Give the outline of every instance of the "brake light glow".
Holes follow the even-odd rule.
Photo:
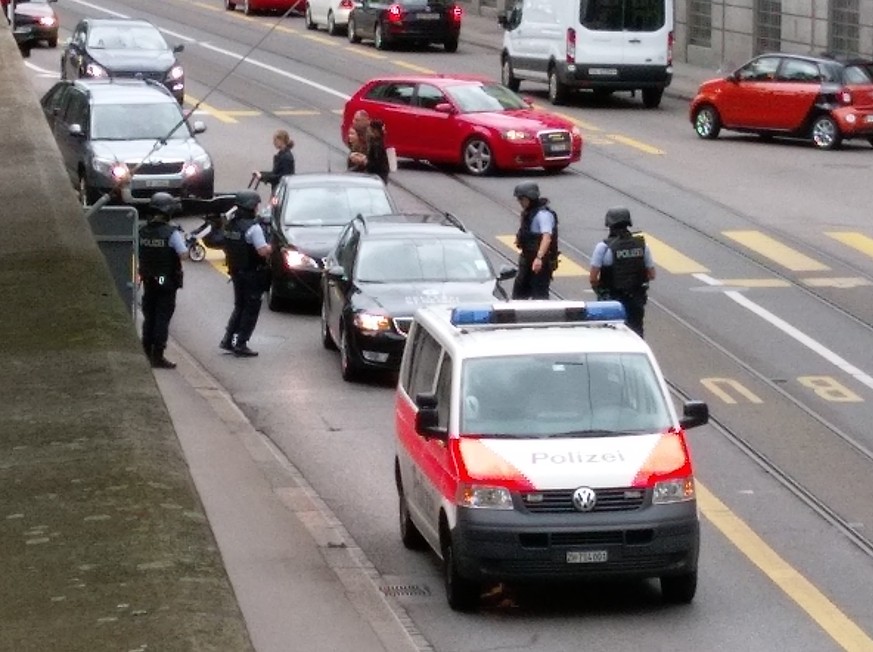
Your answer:
[[[569,64],[575,64],[576,54],[576,30],[573,28],[568,28],[566,35],[566,62]]]
[[[401,21],[403,12],[403,8],[398,4],[393,4],[387,9],[388,17],[389,22],[397,22]]]
[[[456,4],[451,7],[450,14],[450,18],[452,22],[456,23],[460,23],[462,19],[463,13],[462,7]]]
[[[675,39],[673,30],[668,33],[667,54],[667,65],[672,67],[673,59],[674,39]]]
[[[339,7],[343,9],[352,9],[354,8],[354,4],[353,0],[341,0]]]

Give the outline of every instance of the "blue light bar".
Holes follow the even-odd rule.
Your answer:
[[[622,304],[617,301],[567,302],[551,305],[547,302],[530,302],[517,302],[511,306],[497,304],[490,306],[471,306],[457,307],[452,310],[450,318],[451,323],[456,326],[469,326],[495,324],[529,324],[607,322],[624,322],[627,315]]]

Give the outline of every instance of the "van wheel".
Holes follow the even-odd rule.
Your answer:
[[[442,550],[444,583],[447,600],[450,607],[456,611],[467,612],[475,610],[478,606],[479,600],[479,585],[460,576],[457,567],[450,535],[446,535]]]
[[[401,487],[399,494],[398,506],[399,512],[399,521],[401,540],[404,546],[410,550],[423,550],[426,546],[426,541],[417,527],[412,520],[409,513],[408,504]]]
[[[842,142],[842,135],[836,122],[828,115],[820,115],[814,121],[811,128],[811,135],[813,142],[818,149],[831,150],[839,148]]]
[[[225,0],[225,9],[229,11],[235,11],[236,7],[236,3],[229,0]]]
[[[694,117],[693,125],[695,131],[700,138],[707,139],[714,139],[718,137],[721,129],[720,117],[717,110],[712,105],[702,105],[697,110]]]
[[[477,176],[485,176],[491,174],[496,168],[494,161],[493,151],[488,142],[481,138],[477,137],[473,137],[464,144],[462,151],[462,163],[465,170],[470,174]]]
[[[311,8],[307,6],[306,12],[304,18],[304,24],[307,30],[316,30],[317,26],[312,17]]]
[[[656,108],[660,105],[663,94],[663,89],[643,89],[642,94],[642,98],[644,107],[650,109]]]
[[[565,103],[569,94],[569,87],[558,79],[556,67],[554,65],[549,69],[548,78],[548,100],[554,105],[561,105]]]
[[[354,18],[350,16],[347,27],[347,38],[349,42],[355,44],[360,43],[361,39],[356,32],[356,26]]]
[[[510,57],[507,55],[503,58],[501,70],[501,83],[514,92],[518,92],[520,88],[520,80],[515,77],[512,67]]]
[[[660,578],[660,582],[663,601],[674,604],[687,604],[691,603],[696,594],[697,582],[697,571],[686,573],[687,574],[672,576],[665,576]]]

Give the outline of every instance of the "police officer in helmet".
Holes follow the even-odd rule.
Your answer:
[[[550,283],[553,273],[557,266],[558,252],[558,226],[556,213],[548,206],[548,200],[540,196],[540,189],[535,182],[522,182],[515,187],[514,194],[521,206],[520,226],[516,236],[516,245],[521,249],[518,264],[518,273],[515,279],[512,292],[512,299],[548,299]]]
[[[234,290],[234,308],[227,325],[225,334],[219,345],[221,349],[232,352],[238,357],[253,357],[259,354],[247,346],[256,325],[261,307],[262,294],[268,289],[269,277],[268,260],[273,248],[266,240],[261,222],[256,215],[261,198],[255,190],[245,190],[237,193],[235,201],[236,208],[234,216],[225,227],[224,238],[226,259]]]
[[[605,217],[605,225],[609,230],[609,236],[597,244],[591,258],[590,282],[599,299],[619,300],[625,308],[627,325],[642,337],[644,332],[643,323],[649,282],[655,278],[655,270],[651,252],[642,234],[629,232],[632,222],[629,210],[623,207],[615,207],[608,210]]]
[[[143,322],[142,329],[142,341],[145,352],[152,366],[156,368],[175,368],[175,363],[168,361],[164,356],[168,338],[169,324],[175,310],[177,290],[182,287],[182,269],[181,260],[189,255],[180,228],[168,223],[169,219],[181,209],[180,200],[166,192],[157,192],[150,198],[148,222],[139,231],[138,251],[139,259],[139,273],[143,286],[142,303]]]

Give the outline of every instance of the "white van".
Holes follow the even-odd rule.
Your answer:
[[[503,84],[517,91],[522,80],[548,83],[548,97],[553,104],[563,104],[572,88],[592,89],[596,94],[608,95],[615,91],[641,91],[644,105],[651,109],[659,106],[664,90],[671,82],[674,20],[673,0],[517,0],[516,4],[498,18],[505,31],[501,59]]]

